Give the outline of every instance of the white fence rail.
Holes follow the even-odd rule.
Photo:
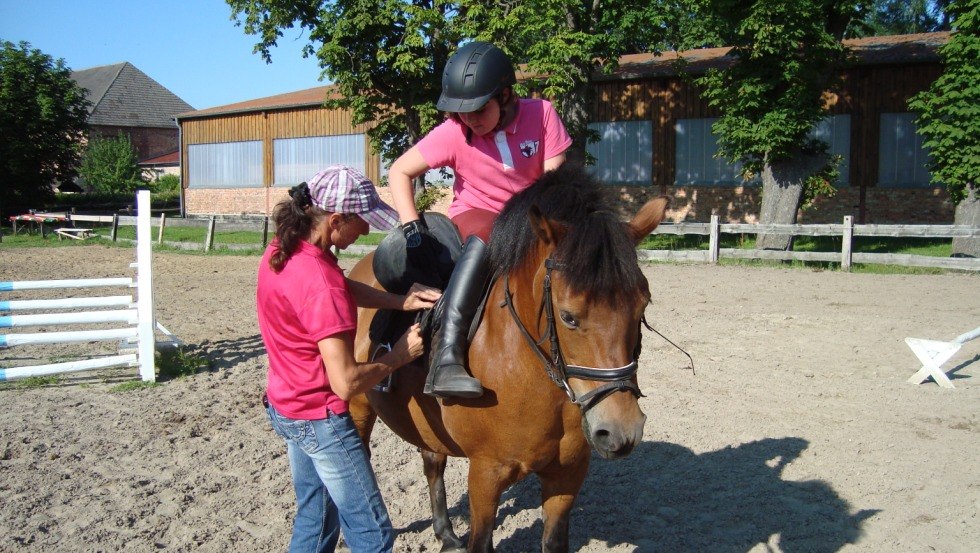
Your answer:
[[[663,223],[651,234],[698,235],[709,235],[709,248],[705,250],[637,250],[641,259],[652,260],[716,263],[722,258],[811,261],[840,263],[842,270],[850,270],[852,263],[866,263],[941,268],[980,271],[980,258],[946,258],[918,255],[879,253],[862,253],[853,251],[853,238],[864,236],[938,238],[980,237],[980,228],[954,225],[854,225],[850,216],[845,217],[842,224],[817,224],[767,225],[738,223],[732,224],[720,224],[716,214],[709,223]],[[828,252],[809,252],[724,248],[719,247],[721,234],[758,234],[762,233],[787,234],[798,236],[842,236],[842,251]]]

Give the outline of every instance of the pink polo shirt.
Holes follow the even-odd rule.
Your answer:
[[[259,328],[268,354],[267,394],[270,402],[280,414],[292,419],[317,420],[326,418],[328,409],[337,415],[347,412],[348,404],[331,390],[317,342],[336,334],[356,331],[356,306],[336,257],[304,241],[278,274],[269,267],[269,259],[278,246],[276,239],[267,248],[259,265],[256,297]]]
[[[450,118],[436,127],[416,144],[425,162],[432,168],[449,167],[455,172],[454,199],[448,210],[449,218],[474,208],[499,213],[510,198],[532,184],[544,172],[544,161],[562,153],[571,145],[572,140],[551,103],[541,99],[521,99],[517,117],[507,128],[485,136],[472,136],[470,145],[466,143],[466,126]]]

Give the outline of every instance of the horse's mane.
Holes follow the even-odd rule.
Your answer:
[[[601,183],[579,165],[565,162],[558,170],[545,173],[531,186],[513,197],[505,206],[495,223],[491,234],[490,249],[491,262],[496,276],[507,275],[524,264],[538,239],[530,224],[529,213],[533,205],[548,219],[559,224],[565,231],[554,253],[554,260],[562,264],[562,275],[574,293],[581,294],[616,305],[631,297],[646,281],[638,266],[635,244],[612,204],[603,193]]]

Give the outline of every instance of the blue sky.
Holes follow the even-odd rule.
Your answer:
[[[259,55],[251,53],[255,40],[230,20],[231,10],[223,0],[0,0],[0,39],[16,43],[25,41],[56,59],[62,57],[69,68],[77,70],[127,61],[197,109],[201,109],[323,85],[319,78],[320,71],[314,58],[303,59],[299,51],[307,41],[307,34],[290,29],[272,51],[272,64],[266,64]]]

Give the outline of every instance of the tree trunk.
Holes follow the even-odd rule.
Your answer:
[[[812,155],[799,154],[789,159],[766,164],[762,172],[763,188],[759,219],[761,224],[795,224],[803,195],[803,189],[806,178],[818,171],[826,161],[822,155]],[[793,237],[788,234],[762,233],[758,235],[756,247],[760,249],[779,250],[791,250]]]
[[[975,227],[980,227],[980,194],[976,188],[968,188],[968,195],[956,207],[954,217],[954,224]],[[980,257],[980,237],[970,237],[954,238],[952,242],[952,257]]]
[[[574,140],[573,144],[566,152],[567,160],[582,163],[586,160],[586,151],[587,145],[586,136],[589,120],[588,112],[589,92],[589,83],[582,83],[574,87],[561,101],[561,116],[566,129]]]

